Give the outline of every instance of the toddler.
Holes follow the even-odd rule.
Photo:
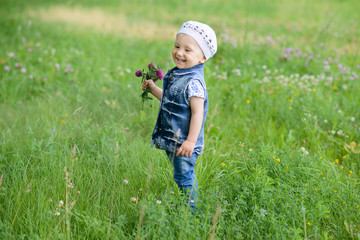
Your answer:
[[[203,64],[217,52],[217,42],[216,35],[212,28],[205,24],[193,21],[188,21],[182,25],[176,36],[175,43],[172,52],[172,57],[176,67],[168,71],[164,78],[162,89],[156,86],[152,80],[144,80],[142,87],[144,91],[148,86],[151,88],[150,93],[161,101],[157,121],[152,136],[152,145],[159,149],[165,150],[168,157],[174,168],[174,179],[180,189],[188,198],[190,206],[195,210],[197,198],[197,185],[194,167],[197,159],[202,152],[204,147],[204,125],[208,109],[208,97],[204,79]]]

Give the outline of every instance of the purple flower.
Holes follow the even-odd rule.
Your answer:
[[[9,66],[5,66],[4,69],[6,71],[10,71],[10,67]]]
[[[147,64],[149,70],[151,70],[151,64],[153,67],[154,68],[156,69],[156,67],[154,63],[150,62]]]
[[[159,68],[156,72],[156,76],[161,80],[163,80],[164,76],[163,71],[160,69]]]
[[[336,110],[338,108],[338,104],[336,104],[335,107]]]
[[[142,70],[137,70],[135,73],[136,77],[141,77],[142,75]]]
[[[22,73],[26,73],[26,68],[22,68],[21,71]]]
[[[51,138],[52,137],[55,130],[55,127],[53,127],[50,137]]]
[[[20,63],[16,63],[15,66],[17,68],[18,68],[22,65]]]

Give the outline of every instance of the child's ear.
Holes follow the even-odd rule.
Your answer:
[[[205,55],[203,58],[203,59],[200,60],[200,63],[205,63],[206,59]]]

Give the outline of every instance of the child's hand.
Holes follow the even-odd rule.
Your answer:
[[[195,146],[195,143],[191,142],[187,140],[183,142],[183,143],[177,151],[176,156],[179,156],[180,155],[184,157],[191,157],[192,154]]]
[[[152,90],[154,86],[156,86],[153,80],[149,79],[151,80],[144,79],[142,86],[142,90],[146,90],[149,86]]]

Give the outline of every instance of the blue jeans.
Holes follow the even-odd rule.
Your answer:
[[[195,174],[194,168],[197,157],[200,155],[194,152],[190,158],[186,157],[178,156],[173,152],[165,151],[168,157],[174,168],[174,179],[178,186],[181,192],[187,197],[187,201],[193,209],[197,206],[196,205],[198,193],[197,194],[198,187]]]

